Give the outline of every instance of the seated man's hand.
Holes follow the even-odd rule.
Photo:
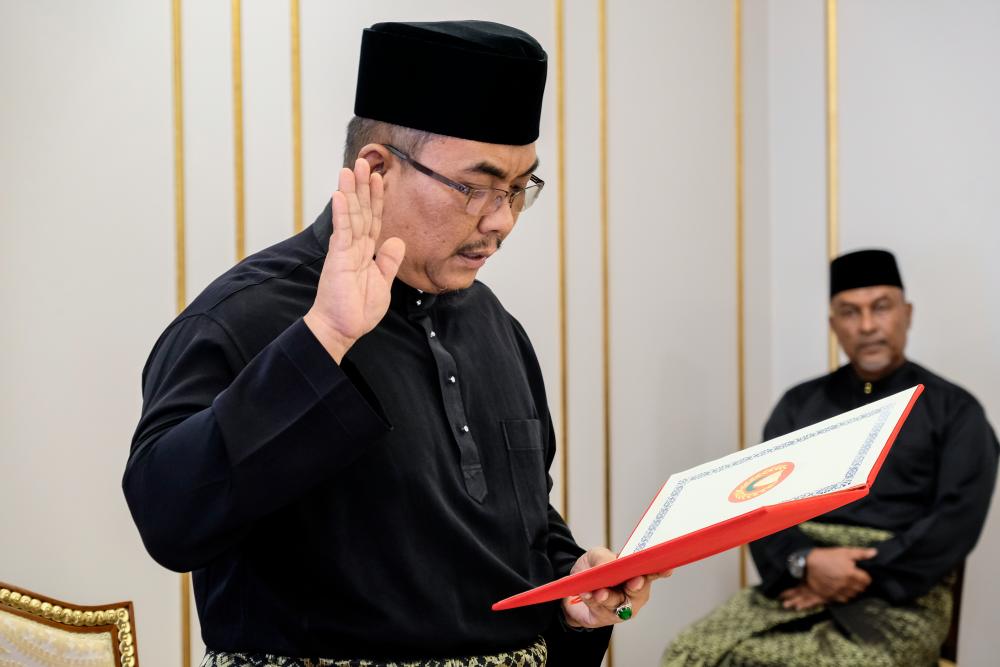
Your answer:
[[[785,590],[779,596],[784,608],[799,611],[810,609],[824,604],[826,600],[807,585],[802,584],[797,587]]]
[[[870,574],[857,567],[857,561],[873,558],[878,550],[871,548],[837,547],[827,548],[818,547],[811,550],[806,560],[806,585],[815,593],[827,601],[846,603],[865,590],[871,582]]]
[[[619,588],[605,588],[581,594],[578,598],[563,598],[562,605],[567,624],[573,627],[596,628],[622,622],[622,618],[617,615],[616,609],[627,600],[630,602],[633,616],[646,604],[650,595],[651,582],[659,578],[670,576],[672,571],[635,577],[626,582]],[[574,565],[570,573],[574,574],[617,559],[614,553],[605,548],[595,548],[583,554]]]

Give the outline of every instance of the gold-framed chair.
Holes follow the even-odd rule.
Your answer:
[[[0,582],[0,664],[27,665],[33,667],[61,667],[71,665],[82,667],[138,667],[136,644],[134,609],[131,601],[95,606],[76,605],[44,596],[19,587]]]

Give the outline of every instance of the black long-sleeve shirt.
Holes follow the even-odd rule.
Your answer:
[[[970,393],[912,362],[907,362],[887,377],[870,385],[870,393],[865,393],[865,384],[847,364],[829,375],[795,386],[782,397],[765,426],[764,438],[768,440],[919,384],[926,385],[892,447],[867,497],[821,516],[814,521],[873,527],[893,532],[895,537],[879,545],[876,558],[858,563],[873,576],[867,593],[895,603],[907,602],[927,592],[965,559],[981,534],[996,479],[998,442],[979,403]],[[751,550],[765,593],[773,596],[798,583],[787,573],[787,557],[793,552],[814,544],[797,526],[752,543]]]
[[[395,658],[482,654],[531,644],[538,635],[559,630],[555,603],[499,613],[489,610],[492,602],[566,574],[581,552],[559,514],[547,503],[555,440],[538,363],[526,334],[484,284],[436,297],[395,281],[388,313],[375,329],[356,342],[338,367],[301,320],[313,302],[330,235],[330,207],[309,229],[244,261],[213,282],[160,336],[143,371],[143,408],[122,486],[147,550],[160,564],[177,571],[191,570],[204,641],[210,649],[300,656]],[[593,663],[598,663],[610,632],[564,633],[549,644],[598,646]]]

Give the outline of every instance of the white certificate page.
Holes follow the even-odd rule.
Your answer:
[[[621,553],[628,555],[746,513],[761,507],[867,485],[870,474],[917,387],[904,391],[816,424],[670,476],[637,526]]]

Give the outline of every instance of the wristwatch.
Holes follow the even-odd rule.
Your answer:
[[[787,558],[786,563],[789,574],[797,580],[802,580],[805,575],[807,557],[812,548],[807,548],[798,550],[790,554]]]

